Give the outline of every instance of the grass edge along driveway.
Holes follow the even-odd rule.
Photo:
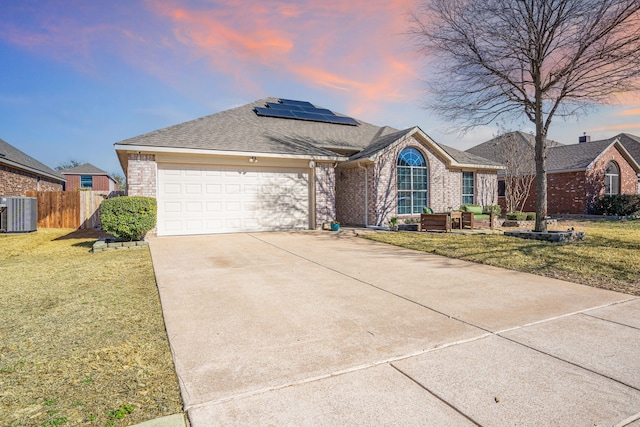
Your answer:
[[[559,222],[559,226],[553,229],[563,230],[572,227],[577,231],[586,231],[585,241],[564,244],[522,239],[495,234],[471,234],[396,232],[376,232],[364,234],[364,238],[420,251],[554,278],[640,296],[640,220],[628,221],[583,221]]]
[[[43,229],[29,234],[0,235],[0,380],[0,418],[2,426],[43,426],[66,425],[110,426],[129,425],[182,411],[182,407],[177,380],[162,316],[161,307],[148,248],[92,253],[88,252],[98,236],[95,231]]]

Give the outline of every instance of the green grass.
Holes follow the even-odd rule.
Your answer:
[[[0,425],[24,426],[83,425],[95,426],[133,424],[182,411],[179,389],[162,317],[160,303],[148,248],[90,253],[90,249],[96,238],[96,232],[44,229],[34,233],[10,235],[0,234],[0,378]],[[126,424],[114,412],[114,408],[126,408]]]
[[[572,226],[577,231],[586,231],[586,239],[577,243],[561,244],[515,238],[492,234],[465,235],[449,233],[434,233],[386,232],[368,233],[364,237],[373,240],[407,248],[499,267],[546,276],[606,289],[610,289],[635,295],[640,295],[640,220],[620,222],[588,221],[562,223],[555,229],[565,229]]]

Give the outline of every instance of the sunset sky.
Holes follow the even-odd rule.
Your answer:
[[[0,21],[0,138],[51,167],[70,160],[89,162],[109,172],[121,172],[112,144],[130,137],[214,113],[269,96],[303,100],[381,126],[404,128],[417,125],[437,141],[463,150],[495,136],[497,126],[485,127],[460,137],[422,106],[425,94],[422,80],[429,69],[408,35],[409,13],[416,8],[416,0],[325,0],[321,1],[173,0],[3,0]],[[574,143],[584,131],[599,140],[625,131],[640,136],[640,98],[626,97],[619,104],[591,111],[589,115],[567,122],[557,118],[548,137],[564,143]],[[511,129],[531,130],[525,122],[508,124]]]

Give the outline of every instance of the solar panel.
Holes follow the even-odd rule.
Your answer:
[[[295,105],[287,105],[285,104],[268,102],[266,105],[269,108],[271,108],[283,110],[291,110],[302,111],[303,107]]]
[[[280,103],[287,105],[291,105],[302,106],[308,107],[315,108],[310,102],[293,100],[285,99],[279,99]]]
[[[266,108],[256,107],[255,110],[256,113],[261,116],[269,117],[290,118],[295,119],[296,117],[292,111],[288,110],[283,110],[270,108]]]
[[[271,102],[267,102],[264,107],[255,107],[254,110],[258,116],[281,118],[302,120],[336,124],[357,126],[359,124],[354,118],[343,116],[339,116],[327,109],[317,108],[310,103],[305,101],[300,101],[284,99],[280,99],[277,103]]]

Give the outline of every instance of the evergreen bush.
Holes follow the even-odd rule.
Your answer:
[[[593,213],[597,215],[622,216],[632,216],[640,214],[640,195],[636,194],[622,194],[620,195],[607,195],[598,200],[594,206]]]
[[[114,236],[128,241],[137,240],[141,240],[148,231],[154,228],[156,221],[157,204],[155,198],[138,196],[130,196],[128,197],[118,197],[104,200],[101,204],[100,209],[102,226],[104,230]]]

